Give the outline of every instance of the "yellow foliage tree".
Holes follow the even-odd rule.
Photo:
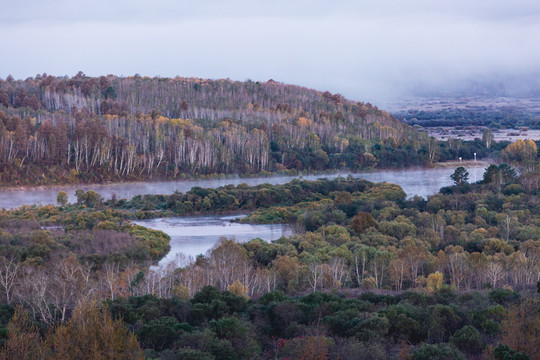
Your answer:
[[[522,140],[520,139],[515,142],[508,145],[501,153],[501,157],[506,161],[512,163],[516,163],[522,166],[524,170],[532,170],[534,167],[534,161],[536,161],[538,154],[538,149],[536,143],[532,140]]]
[[[434,273],[432,273],[428,275],[426,286],[428,290],[428,291],[433,292],[441,288],[443,284],[444,278],[443,280],[443,275],[441,272],[437,271]]]
[[[187,286],[179,285],[177,286],[175,286],[172,290],[172,294],[174,298],[184,300],[189,300],[190,298],[190,292],[188,287]]]
[[[237,279],[234,283],[228,286],[227,290],[234,295],[244,297],[246,300],[250,298],[247,294],[249,290],[248,287],[238,280]]]

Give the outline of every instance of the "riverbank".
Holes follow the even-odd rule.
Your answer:
[[[148,228],[166,233],[170,238],[170,251],[160,260],[158,265],[165,266],[176,258],[177,254],[180,254],[194,258],[200,254],[206,254],[222,237],[233,238],[238,242],[246,242],[256,238],[269,242],[278,239],[283,236],[290,236],[294,233],[288,224],[248,224],[230,221],[235,217],[224,215],[207,215],[159,218],[133,221],[133,223]]]
[[[12,185],[0,184],[0,191],[40,189],[48,190],[79,186],[83,187],[92,186],[99,186],[141,184],[158,182],[171,183],[186,181],[199,181],[220,180],[244,178],[246,179],[261,178],[266,178],[282,176],[294,176],[317,175],[331,174],[340,170],[338,169],[331,169],[323,171],[301,172],[294,170],[283,170],[270,172],[265,171],[253,174],[227,174],[191,175],[183,174],[175,178],[167,178],[153,177],[142,180],[138,179],[131,180],[127,179],[117,181],[113,180],[88,182],[87,181],[58,183],[43,185],[45,184],[33,185]],[[344,171],[344,175],[351,172]],[[369,169],[364,170],[368,171]]]
[[[48,190],[56,190],[61,191],[65,188],[79,187],[84,188],[96,186],[118,186],[139,185],[149,183],[175,183],[185,181],[201,181],[247,179],[262,179],[276,177],[289,177],[320,176],[342,174],[342,176],[346,176],[350,174],[401,171],[421,169],[427,170],[434,168],[448,168],[462,166],[466,167],[471,166],[488,166],[494,162],[486,160],[466,160],[461,162],[457,161],[452,161],[435,163],[430,167],[415,166],[411,167],[395,168],[368,168],[360,170],[340,169],[331,169],[320,171],[312,171],[308,172],[292,170],[283,170],[271,172],[262,172],[254,174],[222,174],[200,175],[184,175],[173,179],[169,178],[151,178],[144,180],[125,180],[115,181],[89,182],[82,181],[77,183],[72,183],[68,182],[48,185],[12,185],[0,184],[0,192],[7,191]]]
[[[454,161],[450,161],[437,163],[432,166],[435,168],[456,168],[461,166],[466,168],[469,167],[479,167],[481,166],[486,167],[490,165],[495,163],[495,161],[491,160],[466,160],[458,161],[460,160],[456,160]]]
[[[345,171],[312,174],[260,177],[234,177],[218,179],[143,182],[136,183],[122,183],[56,186],[52,188],[46,187],[30,187],[18,190],[0,191],[0,208],[12,209],[24,205],[43,204],[56,204],[58,192],[63,191],[67,193],[69,202],[76,201],[75,191],[80,189],[86,191],[92,190],[97,192],[106,200],[113,198],[120,199],[130,199],[137,195],[147,195],[172,194],[176,192],[186,193],[196,186],[204,188],[217,188],[228,185],[237,186],[244,183],[254,186],[266,183],[273,184],[283,184],[298,178],[306,180],[316,180],[320,178],[332,179],[340,176],[345,177],[349,175],[373,182],[385,182],[398,184],[404,190],[408,197],[418,195],[424,198],[438,192],[441,187],[449,186],[453,183],[449,176],[454,172],[455,166],[447,166],[445,167],[419,168],[411,168],[395,170],[379,170],[367,172],[343,172]],[[467,167],[470,174],[470,181],[474,182],[481,179],[485,169],[484,165]]]

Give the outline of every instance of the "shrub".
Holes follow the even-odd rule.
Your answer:
[[[454,347],[450,345],[446,344],[424,344],[413,352],[412,360],[464,360],[467,358],[461,352]]]
[[[462,351],[469,354],[476,354],[480,352],[482,348],[482,339],[480,334],[477,329],[471,326],[467,325],[456,332],[450,339],[450,343]]]

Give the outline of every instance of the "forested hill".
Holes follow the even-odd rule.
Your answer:
[[[301,170],[321,170],[331,168],[358,169],[377,166],[394,166],[397,161],[381,153],[381,148],[400,149],[405,153],[412,152],[403,164],[422,164],[433,160],[428,138],[370,104],[347,100],[340,95],[269,81],[261,83],[252,81],[210,80],[191,78],[163,78],[102,76],[96,79],[79,73],[72,78],[43,75],[17,81],[10,77],[0,81],[0,183],[4,185],[96,181],[121,179],[172,178],[196,174],[235,173],[255,173],[290,169]]]
[[[231,118],[245,122],[252,122],[260,120],[277,121],[292,115],[308,117],[317,122],[324,122],[332,119],[351,122],[376,123],[394,128],[395,132],[388,134],[364,134],[386,137],[403,135],[404,127],[391,116],[368,103],[347,100],[341,95],[318,91],[299,86],[282,84],[272,80],[265,82],[199,79],[195,78],[153,78],[136,76],[130,77],[102,76],[98,78],[92,78],[80,73],[72,78],[41,75],[21,81],[13,81],[10,77],[1,83],[0,103],[5,106],[22,107],[26,106],[36,110],[41,109],[51,112],[63,110],[68,113],[73,113],[84,108],[97,115],[115,115],[122,116],[151,113],[154,109],[167,118],[202,118],[215,121],[226,118]]]

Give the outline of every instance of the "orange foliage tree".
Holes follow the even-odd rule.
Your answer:
[[[8,325],[8,337],[4,346],[0,351],[0,359],[44,359],[48,360],[57,359],[103,360],[110,359],[144,359],[142,351],[134,334],[128,332],[121,320],[113,320],[107,308],[100,307],[96,302],[81,303],[75,310],[71,318],[67,321],[52,329],[42,338],[27,312],[21,307],[17,308],[13,317]]]
[[[510,308],[506,318],[501,325],[501,343],[507,345],[512,349],[519,352],[524,352],[530,356],[531,360],[540,360],[540,313],[538,300],[532,299],[524,300]]]

